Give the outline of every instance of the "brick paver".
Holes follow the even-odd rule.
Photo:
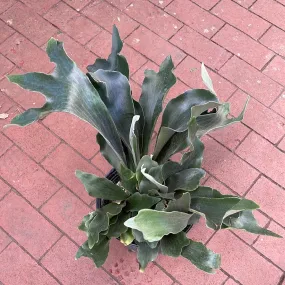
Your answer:
[[[100,154],[96,139],[97,131],[89,125],[70,115],[57,113],[50,115],[40,122],[27,127],[2,129],[13,117],[29,107],[41,107],[46,100],[40,94],[23,90],[6,79],[4,75],[35,71],[49,73],[55,68],[44,51],[48,39],[52,36],[64,42],[66,51],[83,71],[98,57],[105,57],[110,53],[112,25],[116,24],[126,44],[122,52],[130,63],[131,84],[135,98],[139,99],[145,68],[156,70],[167,55],[172,55],[177,82],[166,98],[166,102],[190,88],[204,88],[200,75],[200,65],[202,60],[207,67],[220,100],[231,102],[231,115],[238,116],[248,95],[252,96],[242,124],[236,124],[225,130],[220,130],[204,138],[206,148],[203,166],[208,173],[205,184],[218,189],[225,194],[235,193],[254,200],[261,206],[261,210],[255,212],[255,216],[261,225],[284,236],[285,232],[285,91],[285,0],[61,0],[1,0],[0,7],[0,113],[7,113],[9,117],[0,123],[0,284],[43,285],[47,284],[78,285],[82,284],[123,285],[187,285],[191,284],[206,285],[285,285],[284,240],[235,231],[222,231],[217,233],[206,227],[202,218],[187,235],[194,240],[206,242],[211,249],[222,254],[222,270],[215,275],[209,275],[199,271],[186,260],[159,256],[157,263],[151,264],[143,275],[138,273],[135,254],[127,251],[119,241],[112,240],[110,254],[103,269],[96,269],[90,259],[73,260],[78,245],[86,239],[85,234],[76,229],[83,216],[95,207],[93,198],[88,196],[82,185],[74,175],[74,170],[79,169],[102,176],[112,169]]]

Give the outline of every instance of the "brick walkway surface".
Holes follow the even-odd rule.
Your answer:
[[[53,68],[44,50],[48,39],[53,36],[64,42],[67,52],[83,70],[98,57],[106,57],[110,51],[112,25],[116,23],[125,42],[123,53],[128,59],[131,69],[131,80],[134,96],[139,98],[144,69],[149,68],[157,70],[158,66],[167,55],[172,55],[178,82],[168,96],[167,100],[190,88],[203,87],[200,76],[200,63],[204,61],[213,80],[215,88],[221,100],[231,102],[233,116],[237,115],[249,94],[251,98],[243,123],[215,132],[204,139],[206,148],[204,166],[208,174],[206,184],[219,189],[225,193],[231,192],[255,200],[262,207],[255,215],[261,225],[285,237],[285,14],[285,0],[279,0],[65,0],[0,0],[0,113],[9,113],[9,118],[0,120],[0,285],[51,285],[55,284],[74,285],[111,285],[115,284],[136,285],[235,285],[284,285],[285,259],[285,240],[253,235],[243,232],[221,231],[216,233],[206,228],[202,219],[188,234],[194,239],[205,242],[211,249],[222,254],[222,268],[213,276],[199,271],[183,258],[173,259],[163,256],[148,267],[145,274],[139,274],[135,254],[129,252],[116,240],[112,241],[110,254],[103,268],[97,270],[89,259],[73,260],[78,247],[85,239],[85,235],[77,230],[77,226],[85,214],[94,209],[94,199],[88,196],[82,185],[74,176],[74,170],[79,169],[103,176],[111,168],[100,155],[96,139],[96,131],[73,116],[59,113],[50,115],[40,122],[24,128],[15,127],[2,129],[14,116],[28,108],[42,105],[44,101],[42,95],[25,91],[7,81],[5,74],[35,71],[50,72]]]

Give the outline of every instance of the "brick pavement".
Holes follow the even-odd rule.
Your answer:
[[[233,192],[257,201],[263,210],[256,212],[256,217],[262,225],[285,236],[285,58],[285,0],[80,0],[0,0],[0,113],[9,113],[9,118],[0,121],[0,285],[53,284],[143,285],[147,284],[160,285],[235,285],[285,285],[284,277],[285,265],[284,259],[285,241],[267,237],[256,236],[241,232],[213,232],[206,228],[203,220],[190,231],[189,236],[207,243],[210,248],[222,254],[222,269],[215,275],[208,275],[195,269],[188,261],[161,256],[142,274],[138,273],[134,254],[129,252],[116,240],[112,242],[110,256],[102,269],[95,269],[91,261],[87,259],[73,260],[77,247],[84,239],[84,234],[75,229],[85,213],[94,209],[94,200],[88,196],[74,175],[74,169],[79,169],[104,175],[110,168],[99,153],[95,137],[97,132],[88,125],[67,114],[52,114],[40,122],[25,128],[1,129],[8,121],[26,108],[43,105],[43,99],[39,94],[24,91],[7,81],[4,74],[34,71],[50,72],[53,68],[44,51],[48,39],[52,36],[64,41],[67,52],[83,70],[98,57],[107,56],[111,42],[110,34],[113,24],[117,25],[125,42],[124,52],[131,66],[131,84],[137,99],[145,68],[156,68],[168,54],[172,55],[176,68],[175,72],[179,79],[176,85],[167,97],[167,101],[189,88],[202,87],[199,70],[201,60],[207,66],[221,100],[231,102],[233,116],[239,112],[247,95],[252,97],[243,123],[212,134],[204,139],[206,147],[204,166],[208,173],[205,184],[219,188],[225,193]],[[197,68],[195,72],[189,70]]]

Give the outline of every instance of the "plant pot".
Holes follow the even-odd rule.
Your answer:
[[[113,168],[105,177],[109,180],[115,184],[116,184],[120,181],[120,177],[116,170],[116,169]],[[96,198],[96,209],[98,209],[108,204],[109,202],[110,201],[99,198]],[[131,244],[127,246],[128,248],[128,250],[135,252],[137,251],[137,246],[133,241]],[[190,225],[186,225],[188,226],[183,230],[187,233],[191,229],[193,225],[191,224]],[[117,238],[118,240],[120,239],[118,238]]]

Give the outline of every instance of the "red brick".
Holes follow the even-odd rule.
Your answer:
[[[153,71],[158,72],[159,70],[159,66],[156,64],[150,61],[149,61],[141,67],[132,77],[133,80],[141,86],[145,77],[144,72],[147,70],[155,70]]]
[[[197,4],[201,7],[207,10],[209,10],[215,6],[219,1],[220,0],[193,0],[191,1]]]
[[[282,91],[283,87],[254,68],[248,64],[237,57],[233,57],[224,65],[220,71],[220,74],[230,81],[234,83],[241,89],[248,93],[262,103],[267,106],[273,103],[273,102],[279,95]]]
[[[19,106],[17,105],[13,105],[9,110],[4,113],[7,113],[8,115],[9,116],[5,119],[0,120],[0,130],[2,130],[4,126],[5,126],[11,122],[12,118],[21,113],[24,110],[20,110]]]
[[[74,195],[69,191],[64,188],[62,188],[41,208],[41,212],[46,216],[55,224],[74,240],[76,243],[81,244],[86,240],[86,234],[83,232],[78,230],[78,226],[82,220],[83,216],[87,215],[91,211],[89,207],[88,207]]]
[[[0,80],[3,77],[14,67],[13,63],[6,58],[2,55],[0,53],[0,63],[1,67],[0,76]]]
[[[213,175],[217,178],[224,183],[234,191],[241,195],[245,193],[251,185],[256,178],[258,177],[259,173],[246,163],[238,157],[215,141],[209,137],[204,139],[206,151],[205,151],[203,163],[206,171]]]
[[[210,133],[211,138],[212,137],[225,146],[231,150],[234,150],[247,135],[250,131],[251,130],[244,125],[244,124],[240,123],[236,123],[221,129],[218,129]]]
[[[265,74],[282,85],[284,86],[285,84],[285,80],[283,76],[281,75],[285,74],[285,60],[279,56],[276,56],[266,67],[263,71],[264,75]]]
[[[54,25],[61,29],[65,30],[64,29],[69,21],[77,15],[78,15],[78,13],[66,4],[63,2],[59,2],[58,4],[52,7],[44,17],[46,19]]]
[[[9,24],[3,23],[5,22],[0,21],[0,28],[1,32],[0,37],[0,43],[4,42],[4,41],[14,33],[14,30],[7,25]]]
[[[205,183],[204,185],[210,187],[219,191],[223,194],[226,195],[237,195],[234,193],[227,187],[215,178],[212,175]]]
[[[14,104],[14,102],[13,102],[2,92],[0,92],[0,113],[4,113],[10,109]],[[3,82],[0,82],[0,89],[1,87],[1,83]]]
[[[224,284],[227,285],[237,285],[239,284],[232,279],[228,279],[226,283]]]
[[[121,282],[121,284],[129,285],[144,284],[166,285],[170,285],[174,282],[155,265],[152,263],[149,264],[144,274],[139,274],[138,271],[139,267],[136,259],[136,253],[128,251],[128,249],[121,243],[117,240],[113,239],[111,242],[110,248],[109,255],[104,266],[105,268]]]
[[[132,3],[133,5],[128,7],[125,11],[129,16],[142,24],[163,38],[168,39],[176,33],[182,26],[181,22],[176,19],[170,15],[164,12],[160,9],[151,3],[147,1],[143,0],[136,0]]]
[[[284,238],[281,239],[268,236],[260,236],[254,246],[257,250],[263,254],[268,258],[274,263],[284,270],[285,269],[285,265],[284,252],[285,242]],[[274,222],[271,222],[268,228],[270,230],[284,237],[285,235],[285,230]]]
[[[228,25],[226,25],[216,34],[212,40],[217,43],[244,60],[258,69],[260,69],[273,57],[274,53],[248,36],[236,29]]]
[[[285,151],[285,136],[280,143],[279,142],[278,146],[281,150]]]
[[[230,58],[231,54],[224,49],[204,37],[188,27],[184,26],[182,29],[177,32],[175,36],[171,39],[171,43],[177,46],[198,60],[203,62],[210,67],[214,69],[220,69],[223,64]]]
[[[150,0],[150,2],[151,2],[159,7],[164,8],[170,4],[173,0]]]
[[[98,56],[102,58],[107,58],[111,51],[112,37],[111,33],[108,32],[104,30],[102,30],[99,34],[94,37],[86,46],[88,48],[94,53]],[[94,62],[90,62],[91,65]]]
[[[21,197],[14,193],[11,193],[3,199],[0,203],[0,217],[1,225],[6,232],[7,232],[21,245],[32,255],[37,259],[41,257],[52,245],[60,236],[60,232],[46,220],[35,210],[26,202]]]
[[[169,55],[171,55],[174,63],[176,65],[185,57],[185,53],[180,50],[176,47],[171,44],[158,36],[149,30],[141,26],[136,30],[126,39],[126,43],[127,43],[135,49],[156,63],[156,64],[160,65],[165,58]]]
[[[160,255],[157,260],[158,264],[160,265],[178,281],[183,285],[195,284],[212,285],[219,285],[223,283],[227,278],[227,277],[223,272],[219,270],[214,274],[208,274],[198,269],[188,260],[181,257],[177,258],[173,258],[166,256]],[[188,281],[191,280],[191,283]]]
[[[67,113],[52,113],[44,120],[44,124],[51,130],[79,152],[88,159],[94,156],[94,155],[99,149],[96,139],[97,132],[94,127],[75,116]]]
[[[246,8],[248,8],[257,0],[234,0],[235,2]]]
[[[285,181],[284,177],[285,173],[285,154],[279,150],[266,140],[257,134],[252,132],[245,140],[237,149],[236,153],[260,171],[264,173],[273,180],[279,184],[284,187],[285,185]]]
[[[38,207],[49,198],[58,190],[60,186],[58,182],[15,146],[9,150],[1,157],[0,174],[7,182],[14,187],[26,198],[35,206]]]
[[[9,186],[4,182],[2,181],[4,180],[0,179],[0,199],[2,199],[5,194],[6,196],[6,193],[10,190],[10,186]]]
[[[270,27],[270,23],[267,22],[256,15],[247,10],[235,3],[229,0],[222,0],[212,11],[215,15],[219,17],[233,26],[244,32],[253,38],[257,39]]]
[[[193,225],[193,226],[189,231],[187,234],[187,237],[196,241],[197,241],[201,242],[205,244],[214,233],[214,231],[206,226],[205,218],[201,217],[198,223]]]
[[[255,98],[250,98],[244,117],[243,122],[245,124],[267,139],[273,143],[277,143],[282,137],[285,133],[284,124],[285,126],[285,120],[280,116],[254,99]],[[241,111],[248,96],[242,91],[238,90],[230,99],[229,101],[231,104],[231,115],[237,116]]]
[[[76,17],[72,19],[67,23],[63,29],[64,29],[64,31],[81,44],[84,45],[89,41],[101,31],[101,28],[91,21],[85,17],[80,15],[81,16]]]
[[[188,56],[181,62],[175,70],[175,74],[184,82],[192,88],[199,88],[206,89],[206,87],[202,80],[201,73],[201,63],[193,58]],[[236,87],[216,73],[207,68],[209,74],[213,82],[214,88],[220,101],[224,102],[228,100],[228,99],[233,93],[236,89]]]
[[[209,244],[209,247],[216,252],[221,253],[222,259],[222,268],[232,276],[238,281],[245,285],[273,285],[277,284],[283,272],[277,268],[255,252],[254,250],[250,248],[231,233],[231,232],[224,230],[226,231],[220,231],[214,235]]]
[[[92,160],[91,162],[99,169],[101,170],[104,175],[105,175],[114,167],[108,163],[106,159],[102,156],[100,152],[98,152]]]
[[[166,11],[172,15],[176,17],[181,21],[196,31],[208,38],[211,38],[223,25],[225,23],[215,16],[206,11],[195,4],[190,2],[186,0],[174,0],[171,4],[167,6]],[[189,15],[195,15],[195,17],[189,17]]]
[[[2,0],[0,3],[0,13],[3,13],[5,11],[15,3],[15,0]]]
[[[250,10],[254,12],[254,13],[258,15],[282,29],[285,29],[285,7],[282,5],[274,1],[262,0],[257,0],[259,1],[255,2],[253,6],[251,6]]]
[[[130,80],[131,89],[132,93],[132,97],[137,101],[139,101],[139,99],[141,95],[141,86],[137,84],[137,83],[132,80]]]
[[[284,105],[285,99],[285,94],[283,94],[285,93],[281,94],[273,104],[271,107],[271,109],[272,109],[279,114],[284,117],[285,117],[285,103]]]
[[[76,178],[75,174],[75,170],[80,170],[95,174],[101,176],[101,174],[98,170],[85,160],[67,145],[62,144],[57,147],[57,149],[46,158],[42,164],[45,168],[59,179],[83,200],[88,203],[94,200],[94,198],[90,197],[87,192],[84,188],[83,184]]]
[[[78,43],[65,34],[60,34],[56,36],[58,40],[63,42],[67,54],[71,57],[73,61],[75,61],[78,66],[83,72],[84,72],[88,71],[86,69],[87,65],[91,64],[95,61],[95,57],[93,54]]]
[[[5,22],[9,21],[11,24],[11,26],[28,38],[34,43],[39,46],[44,44],[57,30],[49,23],[37,14],[30,8],[19,2],[18,2],[1,15],[1,19],[5,21]]]
[[[76,261],[74,257],[77,251],[77,246],[65,237],[62,237],[44,257],[42,261],[43,266],[47,268],[62,284],[69,285],[92,285],[96,284],[109,285],[116,285],[119,284],[112,279],[101,269],[96,269],[94,263],[89,259],[83,257]]]
[[[26,5],[31,8],[39,14],[42,15],[46,13],[50,8],[58,2],[60,1],[58,0],[48,0],[50,1],[42,0],[22,0],[22,2]]]
[[[284,45],[285,39],[285,32],[278,28],[274,26],[272,26],[262,37],[260,40],[260,42],[266,46],[282,56],[285,56],[285,43]]]
[[[115,24],[120,32],[120,35],[123,39],[127,36],[138,27],[137,23],[126,15],[121,12],[116,8],[110,5],[105,2],[99,2],[95,1],[94,5],[90,5],[83,10],[83,14],[84,14],[89,18],[99,25],[103,27],[110,32],[112,32],[113,25]]]
[[[0,256],[0,278],[5,284],[14,285],[19,285],[17,284],[26,285],[38,284],[45,285],[55,285],[59,283],[52,277],[42,268],[26,253],[17,245],[15,243],[11,243],[8,247]]]
[[[67,4],[71,6],[78,11],[79,11],[91,2],[91,0],[64,0]]]
[[[13,144],[10,140],[5,137],[1,132],[0,134],[0,143],[1,147],[0,152],[0,156],[6,152]]]
[[[108,2],[119,9],[119,10],[123,10],[128,6],[132,4],[133,0],[107,0],[107,2]]]
[[[46,53],[42,50],[29,41],[21,35],[17,33],[15,33],[0,46],[0,50],[4,56],[5,56],[10,60],[20,67],[27,71],[39,71],[47,73],[53,69],[54,65],[50,62]]]
[[[285,194],[283,189],[264,177],[261,177],[253,186],[246,196],[246,198],[253,200],[260,205],[261,210],[271,217],[279,223],[285,227],[285,219],[284,215],[285,205]]]
[[[30,156],[38,162],[40,161],[61,142],[55,136],[39,123],[35,123],[25,127],[13,126],[5,129],[4,133],[15,143],[24,151]]]
[[[11,241],[11,239],[0,227],[0,253],[8,246]]]

